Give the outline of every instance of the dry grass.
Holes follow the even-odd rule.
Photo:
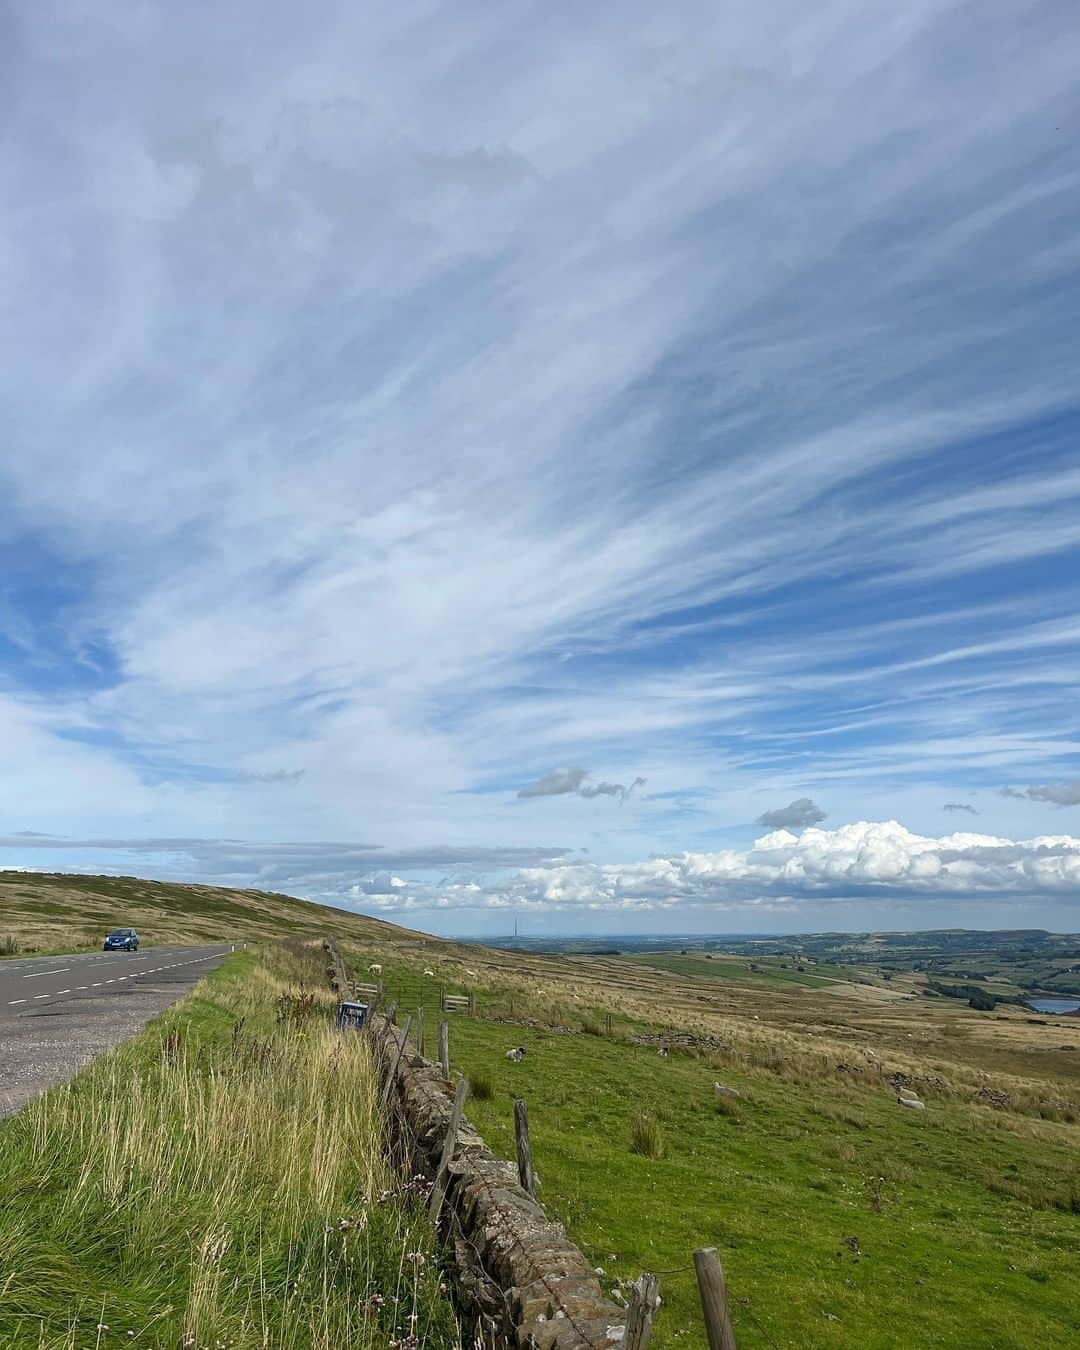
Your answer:
[[[422,1332],[427,1345],[453,1344],[454,1326],[441,1299],[430,1230],[384,1154],[373,1067],[365,1040],[333,1032],[323,998],[281,1001],[292,992],[280,969],[256,966],[245,979],[217,981],[209,1016],[195,996],[137,1044],[108,1056],[79,1078],[35,1101],[0,1133],[0,1289],[0,1344],[54,1346],[94,1344],[88,1332],[100,1322],[136,1342],[150,1345],[291,1347],[320,1350],[391,1343]],[[16,1195],[39,1197],[41,1204],[7,1204]]]

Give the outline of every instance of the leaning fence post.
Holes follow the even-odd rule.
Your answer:
[[[710,1350],[736,1350],[736,1345],[728,1311],[726,1289],[722,1268],[715,1248],[702,1248],[694,1251],[694,1262],[706,1326]]]
[[[417,1054],[422,1058],[425,1053],[425,1021],[424,1023],[425,1011],[423,1005],[420,1005],[417,1010],[417,1027],[416,1040]]]
[[[391,1003],[386,1013],[386,1024],[387,1028],[391,1027],[394,1023],[397,1007],[397,1001]]]
[[[514,1103],[514,1116],[518,1169],[520,1183],[530,1196],[535,1197],[535,1181],[529,1136],[527,1104],[523,1099],[516,1099]]]
[[[646,1350],[652,1333],[653,1318],[659,1302],[659,1279],[656,1275],[644,1274],[633,1283],[627,1310],[627,1317],[624,1341],[624,1350]]]
[[[388,1104],[396,1078],[398,1069],[407,1040],[412,1020],[411,1014],[406,1019],[387,1077],[382,1098],[384,1107]]]
[[[462,1119],[465,1101],[468,1091],[468,1081],[462,1076],[458,1081],[452,1110],[438,1167],[436,1173],[429,1203],[429,1218],[433,1225],[437,1225],[446,1190],[448,1170],[456,1146],[458,1130]]]
[[[449,1022],[444,1019],[439,1022],[438,1039],[439,1061],[443,1078],[449,1080],[450,1075],[449,1058]]]

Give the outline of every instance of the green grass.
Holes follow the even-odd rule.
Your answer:
[[[471,1077],[481,1073],[493,1088],[489,1100],[470,1100],[467,1114],[498,1154],[514,1157],[512,1099],[527,1098],[540,1199],[604,1273],[609,1290],[625,1289],[642,1270],[660,1271],[664,1299],[652,1345],[706,1346],[691,1261],[695,1246],[717,1246],[724,1264],[739,1347],[839,1347],[992,1345],[1000,1350],[1073,1346],[1080,1331],[1080,1174],[1073,1132],[936,1098],[923,1113],[901,1111],[884,1084],[836,1082],[835,1073],[802,1083],[761,1068],[721,1068],[689,1054],[659,1058],[654,1050],[603,1036],[570,1035],[452,1015],[451,1063]],[[429,1027],[437,1023],[437,981],[419,979],[417,968],[387,963],[383,973],[404,1014],[424,999]],[[650,1116],[663,1136],[663,1157],[647,1157],[632,1148],[634,1119]],[[742,1093],[730,1108],[718,1108],[712,1084],[718,1077]],[[522,1063],[506,1062],[505,1049],[520,1042],[528,1051]]]
[[[433,1235],[410,1187],[395,1175],[384,1153],[372,1065],[365,1042],[332,1031],[328,997],[296,997],[298,980],[317,976],[322,956],[297,951],[271,960],[241,952],[144,1032],[0,1125],[0,1346],[81,1348],[133,1343],[156,1347],[286,1347],[302,1350],[389,1346],[415,1332],[432,1347],[454,1345],[457,1329],[440,1291]]]

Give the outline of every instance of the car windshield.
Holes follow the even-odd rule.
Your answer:
[[[118,929],[112,931],[109,935],[109,937],[126,937],[132,934],[132,930],[128,929]]]

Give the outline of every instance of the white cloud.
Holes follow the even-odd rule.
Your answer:
[[[1068,702],[1080,640],[1075,582],[1064,564],[1054,593],[1003,586],[983,605],[946,595],[946,583],[989,563],[1059,557],[1076,543],[1080,473],[1062,467],[1060,446],[994,463],[974,442],[1074,405],[1075,180],[1059,125],[1076,86],[1067,8],[991,4],[975,26],[960,0],[914,0],[883,19],[858,5],[751,4],[505,9],[471,1],[306,11],[242,0],[213,29],[155,0],[128,13],[48,0],[18,9],[0,64],[11,105],[0,191],[0,278],[8,321],[0,377],[7,429],[0,464],[0,564],[31,556],[29,600],[0,599],[0,630],[13,646],[0,699],[5,822],[127,838],[221,834],[257,840],[377,839],[411,857],[425,840],[452,838],[466,855],[538,849],[535,813],[476,787],[514,779],[522,764],[604,764],[604,775],[542,803],[545,832],[600,856],[638,856],[695,842],[662,806],[677,790],[708,806],[710,830],[743,820],[748,788],[780,803],[820,782],[835,816],[900,812],[902,789],[937,804],[944,782],[1064,781],[1080,740]],[[325,871],[345,886],[380,864],[333,848]],[[617,811],[584,811],[575,794],[628,798],[639,772],[652,787]],[[1028,831],[1041,800],[1028,795],[988,823]],[[196,862],[245,876],[253,858],[220,851]],[[291,876],[315,877],[318,861],[288,854]],[[93,648],[105,653],[101,678],[82,680]],[[831,616],[807,625],[822,593]]]
[[[1080,837],[1041,836],[1021,841],[971,833],[958,833],[936,838],[917,835],[895,821],[853,823],[830,830],[808,828],[799,836],[782,829],[762,836],[747,850],[680,854],[627,864],[570,863],[523,869],[505,882],[488,888],[482,899],[472,892],[460,902],[471,905],[491,902],[553,910],[624,911],[691,908],[750,911],[763,902],[847,901],[853,906],[875,897],[939,900],[981,896],[1025,902],[1036,896],[1075,901],[1080,894]]]

